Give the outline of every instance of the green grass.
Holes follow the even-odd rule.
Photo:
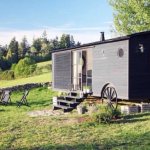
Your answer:
[[[51,69],[47,67],[51,67],[52,61],[47,61],[45,62],[37,63],[37,69],[35,70],[39,71],[40,68],[41,74],[50,72],[51,70]]]
[[[50,116],[46,117],[38,116],[40,117],[29,117],[27,113],[36,110],[45,110],[50,109],[52,101],[51,100],[53,95],[57,94],[45,88],[38,88],[30,91],[28,98],[29,103],[30,107],[21,106],[23,107],[17,109],[15,102],[21,98],[22,92],[12,93],[12,99],[13,105],[4,106],[0,105],[0,115],[1,119],[0,124],[0,149],[36,149],[45,150],[43,149],[51,150],[55,149],[72,150],[87,150],[110,149],[117,149],[146,150],[150,149],[150,113],[140,114],[130,116],[126,117],[126,120],[122,120],[109,125],[97,124],[92,121],[90,121],[79,123],[78,122],[74,123],[73,120],[80,120],[89,117],[88,115],[79,115],[75,112],[55,117]]]
[[[37,67],[40,67],[45,66],[49,64],[52,64],[52,61],[45,61],[47,62],[43,62],[37,63]]]
[[[51,71],[47,70],[43,70],[43,73],[39,75],[35,75],[31,77],[24,78],[20,78],[13,80],[1,80],[0,83],[0,88],[15,86],[16,85],[20,85],[28,83],[37,83],[44,82],[48,82],[52,81],[52,75]],[[37,63],[37,67],[42,67],[52,63],[51,61],[47,61],[45,62]]]
[[[45,73],[41,75],[34,76],[26,78],[21,78],[13,80],[1,80],[0,83],[0,88],[9,87],[17,85],[20,85],[28,83],[37,83],[44,82],[48,82],[52,81],[52,76],[51,72],[49,73]]]

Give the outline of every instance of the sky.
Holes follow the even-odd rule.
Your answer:
[[[41,36],[44,30],[46,30],[49,39],[55,38],[56,36],[60,37],[64,33],[73,35],[75,41],[79,41],[82,43],[86,43],[100,40],[100,32],[103,31],[106,33],[106,38],[110,38],[112,36],[110,33],[111,27],[113,23],[113,11],[107,0],[0,0],[0,45],[8,44],[14,36],[19,42],[25,35],[27,38],[30,44],[33,39]]]

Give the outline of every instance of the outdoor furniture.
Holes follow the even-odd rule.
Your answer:
[[[11,103],[11,99],[10,96],[11,92],[8,90],[6,90],[2,92],[1,99],[0,98],[1,103],[7,105],[9,103]]]
[[[19,107],[22,105],[30,106],[29,105],[27,101],[27,97],[29,93],[29,90],[25,90],[21,99],[18,103],[17,101],[18,104],[16,105]]]

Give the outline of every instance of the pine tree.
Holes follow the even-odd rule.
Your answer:
[[[34,39],[33,42],[32,47],[34,47],[35,48],[37,53],[39,53],[41,49],[42,45],[41,38],[36,38],[38,39]]]
[[[7,59],[11,64],[16,63],[17,63],[19,59],[18,54],[18,48],[19,50],[18,45],[18,41],[16,41],[15,36],[11,41],[8,47],[8,52],[6,57]]]
[[[29,45],[27,40],[26,37],[23,37],[22,42],[21,42],[19,47],[19,51],[20,55],[19,53],[20,57],[20,58],[24,58],[26,54],[29,49]]]

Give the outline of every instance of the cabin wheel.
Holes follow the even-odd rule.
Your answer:
[[[108,107],[114,110],[117,109],[117,103],[118,105],[117,97],[117,93],[114,87],[110,86],[107,86],[102,92],[102,100],[106,101]]]

